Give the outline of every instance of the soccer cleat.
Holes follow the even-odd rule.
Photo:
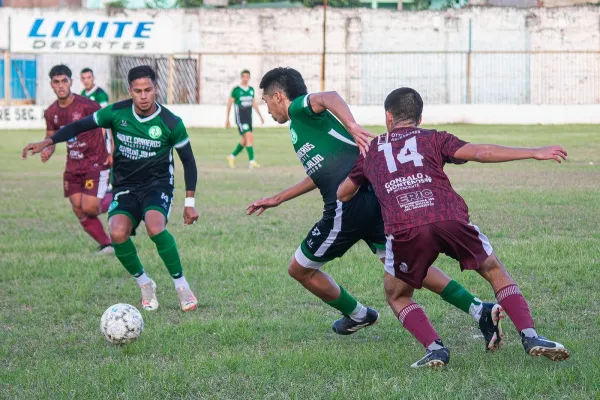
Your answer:
[[[543,336],[531,337],[527,337],[521,334],[521,339],[526,353],[532,356],[544,356],[553,361],[560,361],[567,360],[570,356],[569,351],[560,343],[549,340]]]
[[[227,155],[227,160],[229,167],[229,168],[234,169],[235,167],[235,157],[231,155],[229,155],[228,157]]]
[[[198,302],[195,296],[189,287],[178,287],[177,292],[179,297],[180,303],[181,308],[184,312],[193,310],[197,308]]]
[[[336,320],[333,325],[332,328],[334,332],[340,335],[349,335],[354,333],[361,329],[375,324],[378,322],[379,316],[378,312],[375,310],[367,307],[367,312],[366,316],[364,320],[360,322],[355,321],[348,316],[344,315],[341,319]]]
[[[260,164],[259,164],[254,160],[253,160],[249,162],[249,169],[251,169],[260,168]]]
[[[481,316],[479,320],[479,326],[484,338],[486,347],[486,351],[494,351],[500,348],[503,344],[502,339],[504,335],[501,328],[501,320],[503,317],[502,313],[503,309],[499,304],[487,303],[482,304]]]
[[[98,251],[97,252],[98,254],[105,255],[113,255],[114,253],[114,249],[111,244],[107,244],[109,245],[100,246]]]
[[[142,309],[149,311],[153,311],[158,309],[159,305],[156,295],[156,290],[157,286],[153,280],[150,280],[150,283],[140,286],[142,297]]]
[[[412,368],[420,368],[425,367],[434,368],[439,368],[443,367],[449,363],[450,357],[450,350],[446,347],[442,347],[441,349],[433,350],[427,350],[425,356],[411,365]],[[436,341],[436,342],[443,346],[442,341]]]

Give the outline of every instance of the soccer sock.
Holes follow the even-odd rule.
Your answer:
[[[114,243],[113,246],[115,250],[115,254],[118,259],[128,272],[136,278],[141,277],[144,273],[143,267],[138,257],[136,248],[130,237],[125,242],[121,243]]]
[[[182,275],[181,277],[173,279],[174,283],[176,289],[182,287],[189,287],[189,285],[185,277],[185,276]]]
[[[514,285],[509,285],[501,289],[496,293],[496,297],[499,303],[506,312],[519,332],[521,332],[525,330],[534,328],[534,323],[530,313],[529,307],[518,286],[513,284]],[[532,331],[525,331],[530,333]]]
[[[144,271],[139,277],[135,277],[136,281],[140,287],[145,285],[151,282],[151,280]]]
[[[348,293],[345,290],[342,286],[339,286],[340,290],[340,295],[337,300],[329,301],[324,301],[325,303],[338,310],[344,315],[348,315],[348,316],[354,312],[359,304],[357,300],[352,296]]]
[[[355,309],[352,313],[349,314],[349,317],[353,320],[357,322],[361,322],[361,321],[365,320],[367,313],[367,308],[357,301],[357,305]]]
[[[165,229],[160,233],[150,238],[155,244],[159,254],[169,272],[174,280],[183,276],[182,267],[176,243],[174,237]]]
[[[95,216],[93,217],[86,217],[80,221],[80,223],[86,233],[87,233],[102,246],[110,245],[111,241],[105,231],[101,221]]]
[[[441,340],[439,336],[431,324],[423,309],[418,304],[413,302],[401,310],[398,315],[398,319],[407,330],[426,348],[437,340]]]
[[[249,161],[253,161],[254,159],[254,151],[252,146],[247,146],[246,148],[248,155]]]
[[[102,200],[101,199],[100,212],[102,214],[107,212],[113,199],[113,194],[111,193],[106,193],[106,194]]]
[[[238,143],[236,149],[230,154],[235,157],[236,156],[242,151],[244,147],[239,143]]]
[[[481,316],[482,302],[456,281],[452,280],[444,289],[440,295],[444,301],[469,314],[479,321]]]

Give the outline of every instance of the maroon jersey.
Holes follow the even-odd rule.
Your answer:
[[[455,152],[467,143],[448,133],[418,128],[402,128],[382,135],[371,142],[366,158],[359,157],[349,177],[356,185],[361,186],[368,180],[372,185],[381,205],[387,235],[407,229],[440,221],[455,220],[469,223],[468,208],[462,197],[455,192],[443,170],[445,163],[463,164],[465,161],[454,159]]]
[[[66,144],[67,148],[67,156],[66,171],[73,173],[83,173],[91,169],[95,169],[102,168],[102,164],[106,161],[107,153],[105,142],[101,127],[93,130],[83,133],[74,138],[70,139]],[[68,124],[86,117],[92,114],[101,108],[99,104],[75,93],[73,101],[69,106],[64,108],[60,107],[57,100],[51,104],[45,112],[44,115],[46,122],[47,130],[55,131]]]

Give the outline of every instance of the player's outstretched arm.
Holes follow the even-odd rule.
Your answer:
[[[337,192],[337,196],[339,201],[343,202],[347,202],[351,200],[355,196],[358,191],[360,187],[353,182],[350,178],[346,178],[339,186]]]
[[[266,209],[276,207],[284,202],[292,199],[316,189],[316,186],[310,177],[306,176],[302,181],[291,187],[286,189],[274,196],[270,197],[262,198],[250,204],[247,208],[247,215],[253,215],[256,211],[257,216],[261,215]]]
[[[361,154],[366,155],[369,147],[369,138],[373,138],[377,136],[368,131],[356,122],[347,104],[337,92],[323,92],[310,94],[309,97],[310,106],[313,112],[319,114],[327,110],[337,117],[346,128],[355,141],[359,149]]]
[[[226,119],[225,126],[226,128],[230,128],[230,119],[229,121],[231,107],[233,104],[235,100],[233,97],[230,97],[227,104],[226,113]]]
[[[184,212],[183,216],[184,220],[184,225],[190,225],[196,223],[199,217],[198,213],[195,207],[195,193],[197,182],[197,168],[191,144],[189,142],[180,148],[176,148],[184,169],[184,176],[186,195],[184,203]]]
[[[548,160],[554,160],[560,163],[567,158],[567,151],[560,146],[551,146],[536,148],[523,148],[509,147],[487,144],[473,144],[469,143],[457,150],[454,155],[454,158],[467,161],[475,161],[483,163],[494,163],[521,160],[525,159]]]

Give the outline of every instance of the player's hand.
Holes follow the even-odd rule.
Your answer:
[[[113,155],[111,154],[109,154],[106,159],[106,161],[102,164],[105,166],[111,167],[112,169],[113,163]]]
[[[247,208],[247,215],[253,215],[256,211],[256,216],[261,215],[265,210],[269,208],[273,208],[278,206],[282,203],[274,197],[265,197],[267,198],[262,198],[250,204]]]
[[[26,159],[28,155],[33,155],[41,152],[48,146],[53,145],[53,144],[52,140],[48,139],[42,140],[44,141],[34,143],[30,143],[26,146],[25,147],[22,152],[22,159]]]
[[[46,163],[50,158],[54,152],[55,150],[55,145],[51,145],[44,148],[41,153],[41,161],[44,163]]]
[[[370,132],[360,125],[356,123],[352,123],[347,128],[349,133],[354,139],[358,147],[361,154],[365,156],[368,151],[370,143],[370,139],[376,137],[376,135]]]
[[[183,213],[184,221],[184,225],[188,225],[195,224],[199,217],[199,215],[195,207],[184,207],[184,215]]]
[[[564,160],[566,160],[567,154],[566,150],[559,146],[546,146],[548,147],[543,147],[535,149],[534,152],[533,158],[537,160],[551,160],[553,159],[560,163]]]
[[[230,128],[230,121],[228,120],[226,120],[225,127],[226,129]]]
[[[265,122],[262,116],[260,116],[261,124],[262,125],[264,125],[264,121]]]

